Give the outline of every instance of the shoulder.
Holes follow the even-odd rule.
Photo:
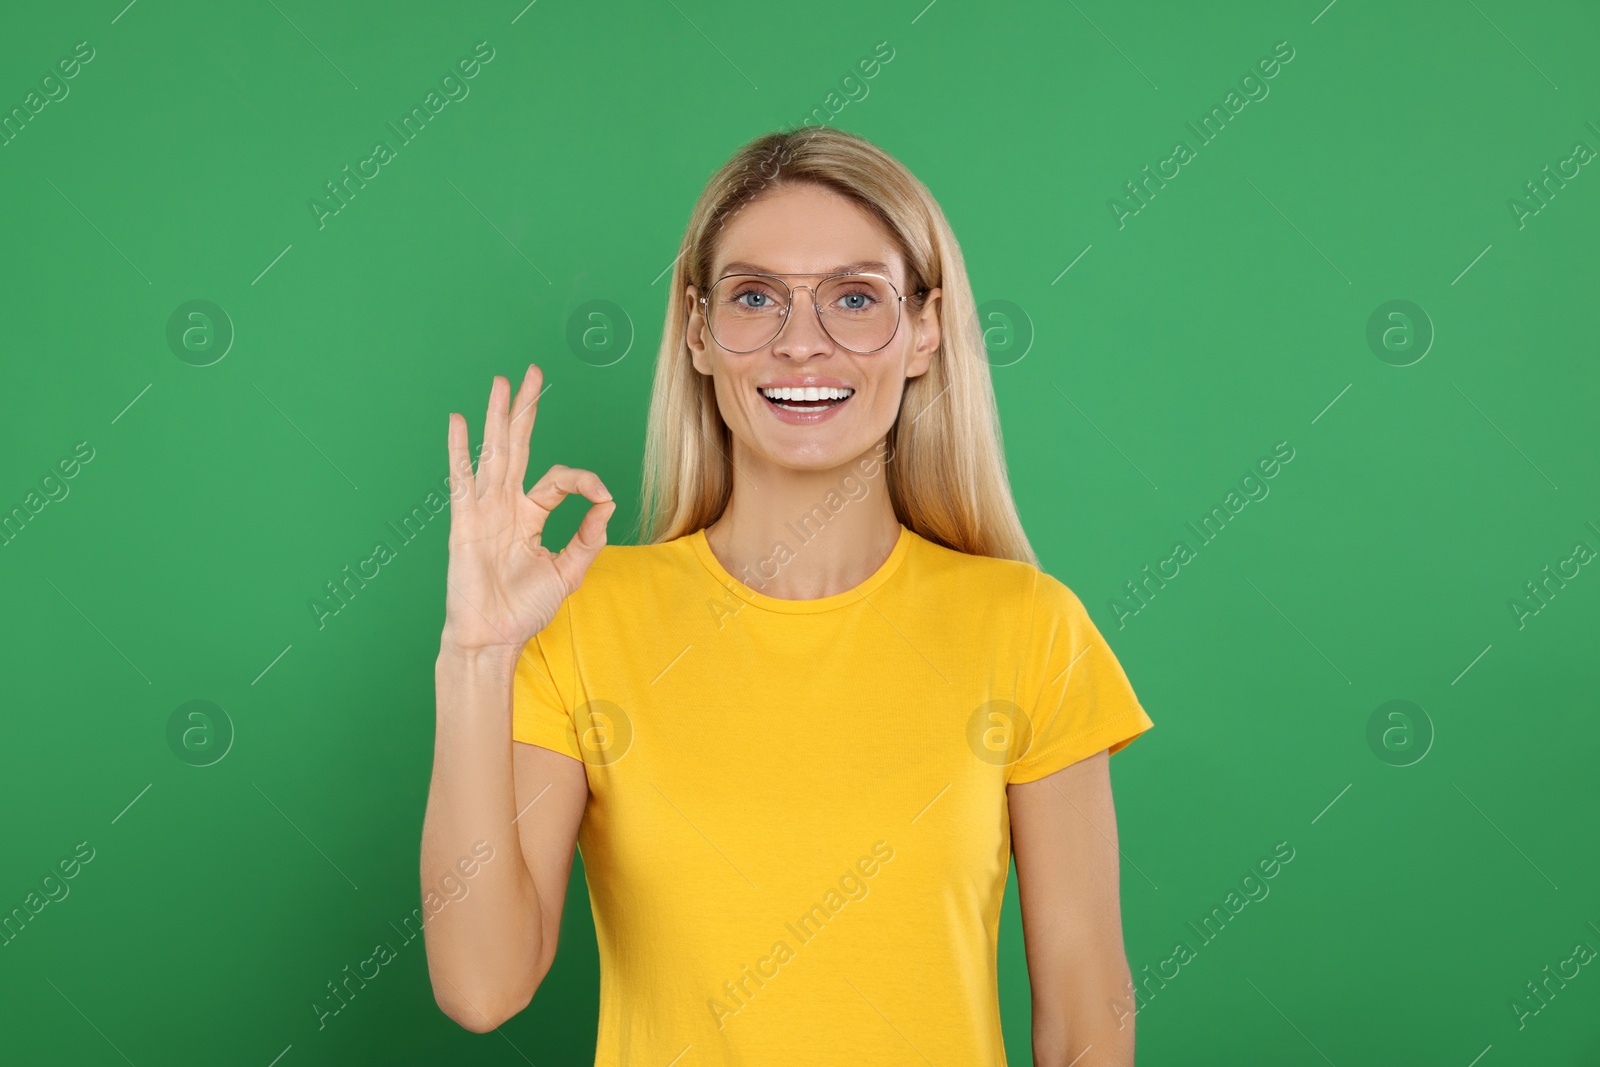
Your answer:
[[[602,547],[586,573],[583,588],[619,584],[625,585],[648,580],[656,580],[673,571],[684,569],[695,561],[687,536],[672,541],[646,545],[608,544]]]
[[[609,543],[602,547],[591,567],[592,571],[597,569],[610,573],[619,573],[656,568],[665,565],[670,566],[675,559],[689,554],[689,535],[671,541],[642,545]]]
[[[1078,596],[1065,582],[1028,562],[970,554],[953,549],[913,534],[912,574],[925,589],[948,588],[968,602],[992,605],[1017,618],[1087,617],[1087,612]]]
[[[645,545],[611,544],[604,545],[588,568],[580,585],[569,597],[574,607],[586,611],[634,613],[684,596],[686,588],[693,587],[703,570],[692,549],[689,536],[671,541]]]
[[[926,592],[947,590],[962,597],[965,602],[995,604],[1011,609],[1026,611],[1031,604],[1037,585],[1047,576],[1029,562],[971,554],[937,543],[913,532],[911,550],[906,561],[908,575],[919,589]]]
[[[638,620],[665,617],[672,604],[684,602],[686,585],[693,580],[694,557],[684,538],[669,542],[644,545],[608,544],[602,547],[587,569],[578,587],[565,597],[549,625],[538,635],[542,645],[549,651],[561,652],[574,630],[599,624],[600,632],[620,634]]]

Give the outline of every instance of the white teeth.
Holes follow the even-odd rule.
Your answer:
[[[847,388],[819,387],[785,387],[781,388],[763,388],[759,390],[766,398],[773,400],[804,401],[835,400],[843,400],[853,395],[854,390]]]

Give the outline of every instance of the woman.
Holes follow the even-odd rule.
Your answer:
[[[495,377],[476,477],[461,415],[448,418],[453,487],[445,622],[437,666],[437,746],[421,856],[425,890],[453,872],[479,841],[494,850],[461,897],[425,925],[430,974],[440,1008],[471,1031],[492,1030],[528,1004],[553,961],[575,840],[581,840],[602,965],[597,1064],[1004,1064],[995,970],[998,917],[1014,849],[1032,990],[1035,1063],[1084,1066],[1132,1064],[1134,1001],[1121,934],[1116,833],[1107,759],[1152,724],[1076,595],[1038,568],[1010,496],[987,365],[962,256],[936,201],[898,161],[864,139],[824,127],[762,137],[745,146],[712,178],[693,212],[675,269],[649,419],[640,545],[605,546],[614,500],[595,473],[557,465],[522,493],[542,374],[531,365],[515,394]],[[571,493],[592,502],[572,541],[558,554],[539,544],[547,515]]]

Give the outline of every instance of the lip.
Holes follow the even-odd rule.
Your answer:
[[[838,378],[819,376],[802,376],[790,375],[759,384],[756,388],[763,407],[780,421],[793,425],[810,425],[820,423],[834,417],[854,399],[858,392],[858,388]],[[853,393],[849,398],[826,407],[804,412],[789,411],[767,400],[758,390],[768,388],[802,388],[807,387],[851,389]]]
[[[810,376],[790,375],[757,384],[757,389],[769,388],[822,387],[856,389],[853,385],[838,378],[821,376]]]

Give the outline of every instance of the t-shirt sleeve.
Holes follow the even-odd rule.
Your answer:
[[[561,650],[569,647],[566,640],[570,619],[568,603],[564,602],[551,624],[527,643],[517,663],[513,686],[513,739],[552,750],[581,760],[574,723],[568,700],[564,699],[553,665],[570,663],[570,651],[564,659]]]
[[[1010,768],[1008,784],[1036,781],[1106,748],[1113,755],[1154,725],[1140,703],[1122,667],[1077,596],[1061,581],[1041,571],[1036,578],[1031,617],[1031,639],[1025,653],[1024,677],[1030,680],[1022,692],[1034,694],[1030,702],[1019,698],[1032,735],[1023,754]]]

